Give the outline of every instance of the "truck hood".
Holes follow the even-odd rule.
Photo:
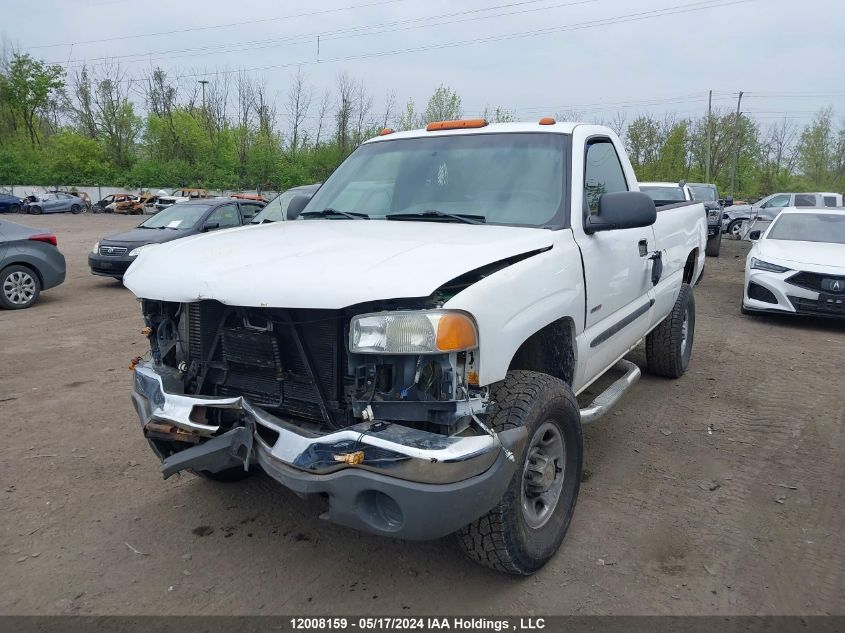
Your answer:
[[[845,269],[845,245],[841,244],[798,241],[762,239],[757,245],[756,253],[751,253],[761,259],[775,263],[782,263],[793,269],[799,264],[803,270],[822,273],[831,268]]]
[[[213,299],[229,305],[241,306],[336,309],[368,301],[429,296],[440,286],[462,274],[500,260],[553,246],[553,231],[541,229],[431,222],[368,220],[305,220],[245,227],[191,237],[143,251],[124,276],[124,283],[137,297],[178,302]]]

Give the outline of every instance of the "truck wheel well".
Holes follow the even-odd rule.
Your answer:
[[[684,282],[690,285],[693,285],[696,266],[698,255],[698,249],[696,248],[689,254],[684,267]]]
[[[575,350],[573,337],[574,325],[573,320],[567,317],[555,321],[535,333],[522,344],[514,355],[508,370],[524,370],[540,372],[553,376],[571,385],[575,370]]]

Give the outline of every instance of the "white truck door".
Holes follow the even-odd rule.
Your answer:
[[[651,313],[654,302],[650,255],[656,249],[653,227],[614,230],[589,234],[583,232],[584,220],[589,213],[597,213],[599,198],[605,193],[637,189],[635,176],[625,154],[617,149],[622,144],[606,136],[586,136],[580,139],[577,128],[573,140],[573,167],[572,226],[576,241],[581,250],[585,274],[586,304],[584,337],[580,346],[587,352],[580,357],[586,359],[581,374],[584,385],[575,386],[576,391],[602,373],[645,335],[651,322]]]

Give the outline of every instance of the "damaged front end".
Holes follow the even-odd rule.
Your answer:
[[[148,440],[161,461],[165,478],[184,469],[214,472],[260,465],[270,476],[300,494],[328,494],[330,520],[366,531],[415,539],[435,538],[459,529],[491,508],[501,498],[514,471],[508,456],[526,440],[522,428],[495,434],[481,422],[488,405],[487,392],[477,386],[477,335],[470,315],[439,310],[430,300],[360,305],[341,310],[306,310],[230,307],[214,301],[179,303],[142,300],[151,359],[136,366],[133,401]]]

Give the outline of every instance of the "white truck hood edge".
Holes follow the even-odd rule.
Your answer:
[[[336,309],[367,301],[428,296],[440,286],[466,272],[509,257],[552,246],[554,236],[551,230],[541,229],[434,222],[366,220],[307,220],[238,228],[186,238],[144,250],[124,275],[124,284],[139,298],[184,302],[211,299],[235,306]]]

